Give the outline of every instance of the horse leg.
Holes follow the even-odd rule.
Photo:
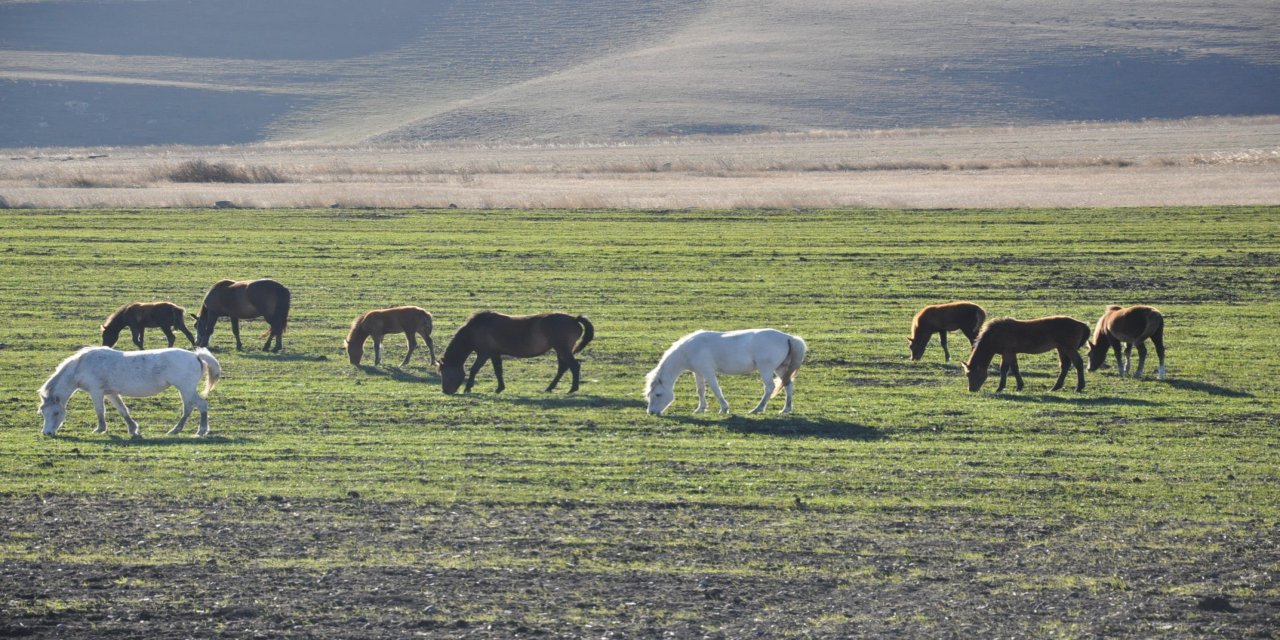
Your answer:
[[[1079,392],[1083,391],[1085,384],[1085,367],[1083,359],[1077,351],[1071,350],[1069,353],[1073,364],[1077,370],[1077,382],[1076,391]]]
[[[200,412],[200,422],[198,430],[196,434],[199,438],[207,435],[209,431],[208,424],[208,404],[206,399],[199,396],[199,394],[193,390],[193,401]]]
[[[104,403],[103,405],[104,394],[101,391],[90,394],[97,415],[98,425],[93,433],[105,433],[107,429],[106,425]]]
[[[1010,370],[1013,374],[1015,378],[1016,384],[1015,391],[1023,391],[1025,384],[1021,375],[1016,354],[1015,352],[1008,357]]]
[[[791,380],[785,384],[786,396],[784,406],[779,413],[782,414],[788,414],[792,413],[793,388],[795,383]]]
[[[702,374],[695,371],[694,374],[699,402],[694,412],[697,413],[703,413],[706,409],[707,405],[706,394],[706,389],[707,383],[706,379]]]
[[[469,393],[474,385],[475,377],[480,368],[485,364],[489,357],[488,355],[478,354],[476,360],[470,370],[467,382],[464,389],[464,393]]]
[[[568,358],[569,365],[572,378],[572,384],[569,393],[574,393],[579,389],[580,377],[580,363],[577,359],[573,357],[570,350]]]
[[[1144,376],[1145,362],[1147,355],[1147,350],[1144,341],[1140,341],[1136,343],[1136,348],[1139,356],[1139,360],[1137,368],[1134,373],[1133,377],[1139,379]]]
[[[563,374],[570,369],[570,364],[566,360],[564,353],[557,349],[556,351],[557,359],[557,372],[546,389],[546,392],[551,392],[557,385],[561,379]],[[576,390],[576,384],[572,386]]]
[[[407,366],[410,361],[412,354],[417,347],[417,342],[412,329],[405,332],[408,345],[408,350],[400,366],[403,367]]]
[[[720,413],[724,414],[728,414],[730,410],[730,407],[724,397],[716,376],[713,373],[707,376],[707,382],[719,403],[720,407]]]
[[[380,365],[382,335],[373,334],[372,338],[374,346],[375,356],[375,361],[374,365],[375,367]]]
[[[193,387],[191,392],[182,391],[183,408],[183,412],[175,426],[167,432],[167,435],[172,436],[180,434],[184,427],[186,422],[190,416],[195,405],[194,399],[198,396]]]
[[[772,370],[761,369],[760,373],[764,389],[764,394],[756,407],[748,413],[754,414],[761,413],[767,405],[768,401],[772,397],[776,387],[774,380],[776,376]]]
[[[232,331],[236,342],[237,351],[243,349],[241,340],[239,324],[239,319],[234,317],[230,319]]]
[[[491,357],[492,361],[493,367],[498,383],[498,386],[495,391],[495,394],[501,393],[505,388],[505,383],[502,370],[502,362],[500,354],[495,354]]]
[[[1120,341],[1108,338],[1107,339],[1111,340],[1111,345],[1117,365],[1118,374],[1123,378],[1125,374],[1125,364],[1122,352],[1122,346]]]
[[[140,437],[139,425],[134,421],[121,397],[117,394],[109,394],[106,397],[123,417],[128,427],[130,435],[134,437]]]
[[[195,344],[195,338],[187,328],[184,323],[180,323],[175,326],[184,336],[188,338],[189,342],[193,345]]]
[[[435,367],[438,363],[438,359],[437,361],[434,350],[434,345],[430,335],[424,332],[422,335],[429,349],[429,353],[431,360],[431,365]]]
[[[167,339],[169,348],[173,348],[176,341],[176,337],[171,328],[162,326],[160,327],[162,331],[165,335]]]
[[[1009,370],[1009,361],[1008,357],[1002,355],[1002,363],[999,370],[1000,376],[1000,380],[997,388],[995,392],[998,393],[1004,390],[1006,386],[1007,375]]]
[[[1066,347],[1059,347],[1058,352],[1060,363],[1060,372],[1055,384],[1050,391],[1056,391],[1061,389],[1072,364],[1072,360]]]
[[[947,341],[947,331],[940,331],[939,334],[941,346],[944,353],[944,361],[949,362],[950,359]]]
[[[1165,360],[1165,352],[1163,342],[1162,332],[1154,334],[1151,338],[1159,360],[1158,375],[1158,380],[1164,380],[1166,375]]]
[[[1128,373],[1132,371],[1132,352],[1134,348],[1134,342],[1130,342],[1125,345],[1124,357],[1125,361],[1124,373]]]

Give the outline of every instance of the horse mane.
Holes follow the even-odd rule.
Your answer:
[[[671,345],[663,354],[654,368],[646,374],[645,381],[646,396],[652,388],[653,384],[660,372],[664,363],[679,349],[696,336],[705,331],[703,330],[697,330],[680,338]]]
[[[975,339],[975,345],[979,342],[981,342],[983,338],[989,331],[997,326],[1004,326],[1018,321],[1014,318],[1010,317],[1003,317],[989,320],[983,325]]]
[[[38,394],[42,400],[49,398],[50,387],[68,373],[72,364],[76,363],[88,351],[107,347],[93,346],[85,346],[66,358],[58,364],[53,373],[39,389]]]
[[[123,305],[110,314],[103,324],[103,328],[109,328],[113,327],[113,324],[121,320],[125,313],[138,303],[132,302]]]
[[[348,334],[343,343],[349,345],[356,337],[358,332],[362,331],[360,327],[370,312],[365,312],[353,320]]]

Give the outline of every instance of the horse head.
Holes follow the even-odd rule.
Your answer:
[[[100,326],[103,346],[113,347],[118,341],[120,332],[120,328],[112,328],[104,324]]]
[[[656,370],[647,377],[645,395],[648,405],[647,412],[652,415],[661,415],[670,405],[674,400],[674,390],[664,382]]]
[[[465,376],[463,364],[451,365],[447,365],[442,362],[437,368],[441,378],[442,389],[445,394],[450,395],[455,394],[462,383]]]
[[[194,346],[207,348],[217,319],[215,315],[209,311],[208,307],[202,306],[199,316],[189,314],[194,321],[196,338]]]
[[[1087,353],[1088,359],[1088,365],[1087,370],[1093,372],[1101,368],[1106,368],[1108,365],[1106,361],[1107,357],[1108,345],[1100,339],[1096,342],[1092,341],[1087,342],[1089,348]]]
[[[66,411],[63,402],[63,398],[56,395],[51,395],[47,397],[42,397],[39,413],[44,418],[44,426],[41,434],[53,437],[66,419]]]
[[[913,337],[908,337],[907,342],[909,347],[910,359],[912,361],[918,361],[922,358],[928,342],[927,340],[917,340]]]
[[[971,367],[968,362],[962,362],[961,365],[967,376],[968,381],[969,392],[977,392],[988,378],[989,372],[987,367]]]

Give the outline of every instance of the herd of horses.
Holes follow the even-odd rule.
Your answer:
[[[194,408],[200,410],[199,436],[208,433],[208,405],[196,387],[207,373],[205,396],[215,387],[222,370],[207,346],[219,319],[229,318],[237,349],[242,349],[239,320],[262,318],[268,323],[263,351],[280,352],[291,303],[290,289],[273,279],[246,281],[219,280],[206,294],[195,319],[195,335],[185,327],[185,309],[169,302],[131,303],[118,308],[101,326],[103,347],[86,347],[61,362],[39,391],[45,435],[54,435],[65,420],[67,401],[79,389],[93,398],[100,432],[106,431],[104,400],[117,408],[135,438],[141,435],[121,397],[151,396],[175,386],[182,396],[185,411],[169,435],[179,434]],[[1159,359],[1158,378],[1166,377],[1161,311],[1149,306],[1109,306],[1093,328],[1071,317],[1054,316],[1025,321],[1008,318],[988,320],[986,311],[975,303],[963,301],[923,307],[913,318],[908,343],[911,361],[919,361],[935,333],[949,362],[948,333],[959,330],[971,343],[969,358],[962,364],[971,393],[982,388],[995,355],[1001,356],[999,392],[1004,390],[1008,373],[1013,372],[1017,391],[1025,388],[1016,355],[1057,351],[1061,369],[1052,391],[1061,389],[1073,365],[1077,372],[1076,392],[1085,389],[1085,366],[1079,350],[1088,344],[1089,372],[1105,366],[1109,350],[1114,353],[1120,375],[1143,376],[1147,352],[1145,341],[1151,340]],[[386,334],[405,333],[409,348],[400,366],[408,365],[421,335],[438,370],[443,393],[470,392],[479,369],[491,362],[500,392],[504,390],[503,357],[528,358],[555,351],[558,369],[546,391],[554,390],[566,371],[571,374],[570,394],[580,388],[580,363],[575,356],[592,342],[596,331],[589,318],[562,313],[510,316],[490,311],[473,314],[456,332],[437,363],[432,337],[433,317],[421,307],[404,306],[369,311],[355,318],[343,344],[352,365],[360,365],[367,340],[374,340],[374,366],[381,365],[381,344]],[[723,413],[730,412],[716,375],[758,372],[765,389],[753,413],[762,412],[772,398],[785,389],[784,413],[792,412],[795,377],[808,349],[802,338],[766,328],[724,332],[696,331],[675,341],[645,378],[644,393],[649,414],[660,415],[673,403],[676,380],[687,371],[694,375],[699,400],[695,413],[707,410],[706,388],[710,387]],[[146,328],[159,328],[168,339],[169,349],[145,350]],[[140,352],[122,352],[112,348],[126,327]],[[191,351],[174,348],[177,329],[196,347]],[[1130,362],[1135,347],[1140,357],[1135,371]],[[477,356],[468,373],[464,367],[471,353]]]

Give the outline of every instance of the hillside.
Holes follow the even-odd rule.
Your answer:
[[[40,1],[0,2],[0,146],[38,146],[237,143],[264,140],[340,143],[437,140],[459,138],[569,140],[669,134],[1014,124],[1280,113],[1280,15],[1269,0],[1237,0],[1206,6],[1184,1],[1129,3],[978,0],[944,9],[930,2],[803,0],[602,0],[585,7],[569,0],[383,1],[366,3],[302,0],[193,2],[178,0]]]

